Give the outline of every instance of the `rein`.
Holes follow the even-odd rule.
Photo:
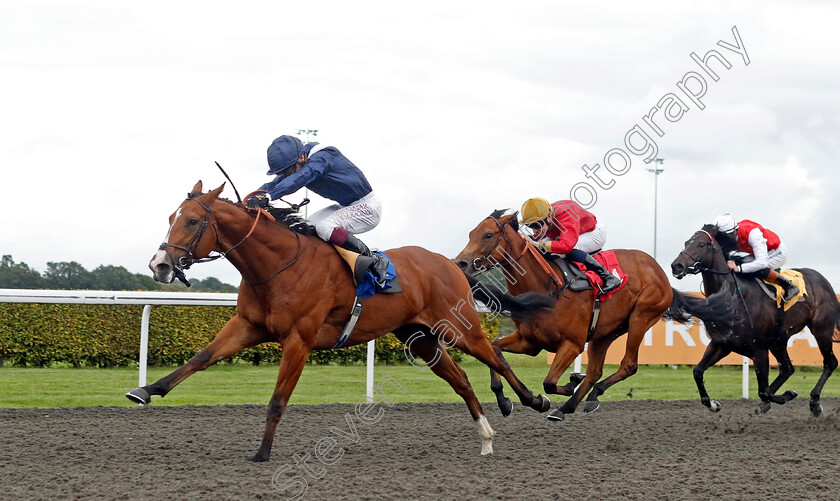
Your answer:
[[[709,232],[701,229],[694,234],[703,233],[710,239],[711,245],[707,248],[705,253],[700,258],[696,258],[684,250],[680,252],[680,255],[684,254],[695,262],[686,269],[689,271],[696,270],[700,272],[706,272],[721,275],[731,275],[739,298],[744,307],[751,328],[755,328],[754,327],[750,312],[737,279],[735,272],[733,270],[721,271],[706,267],[701,266],[700,262],[706,258],[710,252],[714,251],[716,247],[719,247],[715,240]]]
[[[212,226],[215,236],[216,247],[221,247],[222,243],[219,237],[219,232],[215,220],[211,218],[212,208],[192,196],[188,196],[187,200],[197,202],[205,211],[205,216],[200,228],[192,239],[185,246],[163,242],[159,248],[165,252],[173,264],[177,278],[189,286],[183,271],[190,268],[193,264],[209,262],[221,258],[227,258],[227,254],[235,250],[252,236],[263,214],[270,221],[274,222],[275,218],[263,208],[257,208],[257,213],[253,223],[247,234],[238,242],[224,251],[211,251],[219,254],[199,258],[193,254],[204,237],[208,225]],[[294,259],[289,263],[265,278],[255,281],[242,280],[248,285],[252,286],[262,284],[269,281],[287,269],[296,264],[302,254],[302,240],[297,232],[292,231],[298,242],[298,250]],[[169,248],[179,249],[187,253],[176,261],[170,252]],[[265,190],[258,190],[246,196],[246,200],[256,194],[265,192]]]
[[[514,259],[517,264],[525,254],[531,254],[546,274],[552,281],[556,289],[555,293],[555,297],[559,296],[567,287],[550,266],[543,256],[537,251],[531,242],[517,232],[517,234],[522,240],[525,246],[519,256]],[[494,264],[489,258],[504,238],[508,248],[512,251],[513,247],[511,241],[507,236],[505,230],[507,223],[503,225],[494,217],[487,217],[494,222],[499,230],[499,236],[489,252],[473,261],[473,267],[477,269],[484,266],[480,264],[483,260],[490,262],[492,266],[485,269],[491,269],[501,265],[497,260]]]

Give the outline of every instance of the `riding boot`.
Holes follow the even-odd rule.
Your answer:
[[[590,255],[587,254],[584,264],[587,269],[596,273],[600,279],[605,283],[601,288],[601,293],[606,293],[620,286],[622,281],[603,267],[599,262]]]
[[[783,276],[774,270],[771,270],[767,278],[770,281],[780,286],[784,289],[782,304],[785,304],[800,292],[799,288]]]
[[[345,249],[359,253],[360,255],[372,257],[374,259],[369,268],[380,286],[384,286],[386,280],[386,276],[389,263],[388,259],[378,254],[374,253],[360,240],[352,234],[348,234],[345,241],[341,246]]]

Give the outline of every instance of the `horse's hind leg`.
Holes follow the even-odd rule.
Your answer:
[[[427,326],[411,326],[397,329],[393,332],[399,340],[404,343],[411,352],[421,357],[428,362],[428,367],[437,375],[448,382],[455,392],[463,398],[475,422],[482,445],[481,455],[493,454],[492,440],[494,433],[488,422],[469,382],[466,373],[459,367],[440,343],[436,337],[432,336]],[[415,335],[419,332],[423,333],[422,337]]]
[[[717,345],[711,342],[707,347],[701,360],[693,369],[693,376],[701,398],[701,403],[712,411],[716,412],[720,411],[721,405],[717,400],[711,400],[706,390],[703,376],[705,371],[710,367],[714,365],[730,353],[730,349]]]
[[[126,397],[131,401],[142,404],[149,404],[152,395],[164,396],[182,381],[194,373],[205,369],[219,361],[234,355],[244,349],[258,344],[266,340],[266,333],[238,315],[229,320],[216,336],[213,341],[192,358],[183,366],[152,384],[127,392]]]
[[[832,339],[834,331],[834,324],[822,327],[811,327],[811,330],[815,337],[823,357],[823,370],[817,383],[810,393],[810,401],[809,405],[812,415],[816,417],[821,415],[823,410],[820,401],[821,392],[826,382],[833,372],[838,366],[838,361],[833,352],[833,344]]]

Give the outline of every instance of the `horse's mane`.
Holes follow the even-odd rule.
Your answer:
[[[287,227],[291,230],[304,235],[312,236],[316,235],[314,226],[307,223],[305,219],[301,216],[297,210],[290,208],[281,208],[269,207],[268,212],[275,218],[275,222]],[[219,197],[218,200],[225,202],[238,208],[250,214],[256,214],[256,209],[250,209],[241,204],[225,198]]]
[[[730,252],[737,251],[737,243],[728,235],[719,231],[718,228],[715,224],[705,224],[702,228],[702,230],[710,234],[719,244],[725,256],[729,256]]]

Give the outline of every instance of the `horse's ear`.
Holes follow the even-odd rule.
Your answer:
[[[200,179],[195,185],[192,190],[188,195],[188,198],[192,198],[200,194],[201,194],[203,187],[202,181]]]
[[[515,211],[513,214],[513,218],[510,224],[510,225],[514,230],[518,232],[519,230],[519,224],[518,219],[519,211]]]
[[[208,192],[208,197],[209,197],[208,201],[211,203],[217,199],[223,190],[225,186],[225,183],[222,183],[219,187]]]

